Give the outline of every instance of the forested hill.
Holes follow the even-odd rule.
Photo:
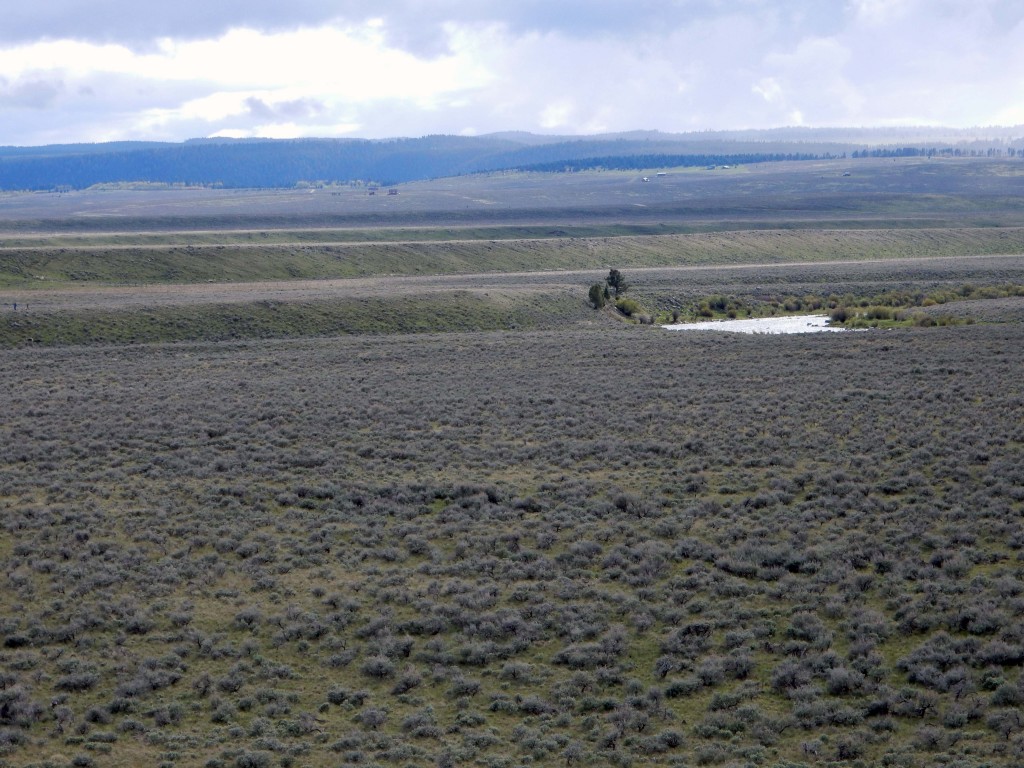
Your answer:
[[[564,169],[586,158],[588,166],[609,157],[605,167],[624,167],[622,158],[706,156],[709,151],[725,156],[765,159],[764,145],[752,141],[682,142],[664,138],[571,139],[535,144],[522,138],[431,136],[422,138],[379,141],[348,139],[260,140],[201,140],[175,144],[64,145],[53,147],[0,149],[0,188],[8,190],[44,190],[64,187],[80,189],[103,183],[144,182],[233,187],[290,187],[301,181],[346,182],[356,180],[386,184],[496,170],[527,168]],[[817,144],[800,146],[803,154],[810,156],[841,154],[847,147]]]
[[[349,139],[246,140],[202,139],[181,143],[127,142],[29,147],[0,147],[0,190],[47,190],[129,182],[235,187],[291,187],[301,182],[374,182],[386,184],[506,169],[564,170],[582,167],[635,168],[836,157],[863,150],[868,144],[836,134],[777,135],[679,134],[640,132],[600,137],[546,137],[512,132],[479,137],[435,136],[381,140]]]

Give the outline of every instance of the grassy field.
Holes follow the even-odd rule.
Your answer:
[[[339,244],[206,244],[130,246],[0,247],[0,291],[11,292],[83,284],[136,284],[343,278],[382,275],[408,275],[598,269],[614,263],[622,268],[637,267],[808,262],[1011,254],[1024,253],[1024,228],[860,230],[760,230],[677,235],[619,236],[595,238],[531,238]]]
[[[868,299],[884,292],[981,294],[1024,281],[1024,263],[1006,166],[950,164],[941,179],[925,165],[877,164],[874,185],[854,175],[860,202],[879,194],[887,201],[863,214],[877,226],[820,226],[862,203],[789,211],[780,203],[747,224],[736,214],[658,236],[645,217],[610,216],[606,202],[652,186],[593,173],[591,220],[509,225],[488,217],[459,230],[408,230],[401,216],[378,230],[271,228],[298,200],[251,192],[266,226],[201,234],[162,218],[149,234],[131,230],[153,211],[123,191],[106,227],[77,232],[65,209],[23,200],[0,241],[0,525],[0,767],[267,766],[684,766],[978,768],[1024,763],[1024,393],[1024,297],[964,300],[926,308],[974,320],[970,325],[782,337],[670,332],[587,306],[587,288],[619,266],[645,312],[668,312],[718,295],[765,302],[816,294]],[[535,217],[542,178],[437,181],[451,197],[525,201],[508,219]],[[754,168],[709,178],[693,172],[677,183],[721,187],[720,198],[757,197],[751,186],[805,188],[824,181]],[[997,196],[996,227],[967,221]],[[957,205],[930,217],[927,197],[937,189]],[[896,206],[928,219],[928,227],[894,221]]]
[[[587,327],[594,324],[616,324],[607,314],[595,313],[587,302],[587,287],[608,275],[605,269],[567,271],[511,272],[254,282],[128,285],[83,284],[78,287],[14,292],[0,310],[0,346],[94,344],[109,343],[284,338],[343,334]],[[922,296],[934,294],[960,299],[966,289],[1024,285],[1024,255],[887,259],[839,262],[639,268],[627,271],[633,297],[645,315],[667,323],[674,312],[691,319],[711,297],[726,297],[758,314],[784,313],[786,305],[813,295],[852,305],[894,292]]]
[[[707,228],[738,225],[805,226],[807,222],[843,227],[873,222],[878,226],[1024,226],[1024,208],[1019,197],[1024,167],[1019,160],[949,159],[858,160],[737,166],[729,170],[665,169],[668,175],[643,183],[643,173],[612,172],[478,175],[400,185],[395,196],[380,193],[370,196],[364,187],[329,187],[311,190],[228,190],[184,188],[145,191],[106,189],[56,194],[0,193],[0,233],[6,235],[251,229],[255,230],[344,228],[526,226],[554,229],[575,226],[606,228],[609,224]]]

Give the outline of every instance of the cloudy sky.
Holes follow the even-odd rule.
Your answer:
[[[378,137],[485,133],[504,130],[581,134],[639,129],[672,131],[789,126],[936,125],[958,127],[1024,124],[1024,0],[170,0],[150,3],[137,0],[24,0],[7,4],[0,25],[0,145],[21,145],[118,140],[181,140],[194,137]]]

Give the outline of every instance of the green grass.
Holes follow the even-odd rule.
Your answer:
[[[394,242],[322,245],[158,245],[143,247],[11,249],[0,259],[0,288],[10,291],[88,284],[137,284],[254,281],[400,275],[456,274],[460,273],[600,269],[612,264],[625,268],[680,266],[804,263],[1024,253],[1024,228],[1002,229],[959,229],[815,231],[793,230],[722,232],[684,235],[498,240],[462,240],[443,242]]]
[[[621,223],[617,224],[570,225],[501,225],[416,227],[334,228],[301,229],[285,228],[230,230],[223,231],[211,230],[160,232],[106,232],[102,233],[15,235],[5,236],[0,242],[3,248],[138,246],[219,245],[329,244],[415,242],[441,242],[455,240],[503,240],[529,238],[538,239],[573,237],[609,237],[629,235],[653,235],[676,234],[694,231],[695,227]]]
[[[260,302],[160,307],[112,310],[81,310],[52,313],[6,312],[0,315],[0,346],[151,343],[177,341],[211,341],[264,338],[289,338],[332,335],[443,332],[474,330],[506,330],[551,327],[590,317],[583,300],[562,294],[499,295],[493,297],[455,291],[438,295],[351,298],[303,302]]]
[[[406,226],[293,228],[287,227],[211,230],[173,229],[169,231],[122,231],[58,234],[51,231],[40,233],[10,233],[0,238],[0,248],[48,248],[161,247],[237,245],[352,244],[408,242],[432,242],[534,239],[597,238],[632,236],[656,236],[745,231],[788,230],[941,229],[957,228],[953,223],[932,218],[909,219],[902,217],[874,219],[839,218],[807,220],[766,219],[731,222],[727,220],[648,222],[613,221],[588,223],[508,224],[476,224],[441,226]],[[962,228],[985,228],[985,222],[958,222]]]

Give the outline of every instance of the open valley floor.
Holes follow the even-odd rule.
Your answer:
[[[587,234],[549,210],[551,234],[497,232],[507,224],[483,218],[446,244],[384,227],[375,246],[353,232],[342,259],[297,250],[294,232],[266,226],[272,259],[243,248],[238,226],[189,251],[196,227],[168,226],[154,243],[115,214],[107,230],[68,235],[41,200],[22,199],[0,230],[0,380],[0,766],[386,767],[646,766],[976,768],[1024,764],[1024,260],[1010,163],[987,198],[982,170],[935,180],[926,200],[909,183],[936,171],[922,160],[901,176],[879,163],[875,185],[854,176],[875,227],[789,227],[804,214],[777,207],[753,230],[726,215],[707,232],[637,233],[651,221],[595,212]],[[672,316],[802,314],[809,310],[873,320],[866,332],[772,336],[669,332],[650,322]],[[821,167],[790,183],[775,168],[700,183],[746,199],[770,183],[815,186]],[[515,201],[506,178],[445,181],[466,198]],[[587,302],[611,268],[621,268],[635,305]],[[589,192],[605,201],[639,193],[631,180],[595,172]],[[895,226],[893,210],[927,211],[929,199],[943,226]],[[160,265],[124,254],[154,248]],[[240,251],[217,262],[218,245]]]

